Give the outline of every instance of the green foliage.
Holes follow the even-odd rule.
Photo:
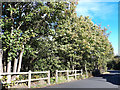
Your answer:
[[[114,59],[107,62],[107,66],[110,67],[107,69],[116,70],[120,70],[120,56],[116,56],[113,58]]]
[[[58,77],[58,83],[62,83],[67,82],[66,76],[62,76]]]
[[[3,76],[0,80],[2,82],[8,81],[7,80],[7,76]]]
[[[108,40],[108,37],[106,33],[106,28],[102,29],[93,23],[89,18],[90,17],[77,17],[75,13],[72,13],[70,17],[70,18],[67,19],[66,22],[63,22],[63,20],[60,20],[58,26],[56,30],[56,33],[54,37],[56,42],[58,42],[59,48],[58,48],[60,60],[61,59],[65,60],[63,62],[66,68],[72,69],[76,68],[76,69],[80,68],[84,68],[85,66],[83,65],[87,64],[87,70],[92,70],[96,68],[96,67],[100,69],[103,68],[104,70],[107,64],[106,62],[107,60],[112,58],[113,54],[113,49],[111,44]]]
[[[51,76],[54,76],[55,72],[55,70],[76,69],[84,69],[86,64],[87,67],[86,67],[88,71],[92,70],[96,68],[102,69],[106,69],[107,61],[111,59],[113,56],[113,48],[111,43],[109,42],[108,37],[108,33],[106,33],[107,29],[105,28],[103,29],[99,26],[93,23],[91,19],[88,16],[84,17],[83,16],[77,17],[75,10],[77,3],[73,2],[48,2],[42,3],[44,2],[38,2],[34,3],[34,2],[15,3],[11,2],[12,3],[4,3],[2,4],[6,6],[3,9],[3,18],[1,19],[2,23],[1,24],[3,32],[2,38],[3,42],[3,46],[4,54],[3,58],[8,61],[12,61],[20,55],[20,51],[24,50],[23,62],[21,71],[26,71],[30,70],[35,71],[45,71],[50,70],[51,72]],[[19,55],[16,54],[18,53]]]
[[[51,84],[55,84],[56,83],[55,79],[57,79],[55,77],[51,77],[50,80]]]
[[[3,87],[14,86],[15,85],[15,81],[11,81],[11,83],[7,83],[3,84]],[[7,76],[3,76],[0,80],[2,82],[7,82],[7,78],[8,80]]]

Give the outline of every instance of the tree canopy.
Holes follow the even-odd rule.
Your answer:
[[[105,69],[107,64],[107,60],[110,60],[113,56],[113,48],[111,43],[109,42],[108,37],[108,33],[106,33],[107,29],[106,28],[102,29],[100,26],[93,23],[89,16],[84,17],[82,16],[78,17],[75,11],[76,6],[78,2],[18,2],[12,2],[10,3],[3,3],[3,7],[2,12],[3,13],[1,21],[2,32],[2,36],[3,56],[3,62],[4,72],[6,71],[10,71],[14,70],[19,72],[20,70],[23,71],[33,70],[36,71],[51,70],[52,74],[58,69],[58,70],[69,69],[80,69],[86,67],[87,69],[88,70],[92,70],[96,68],[103,69]],[[12,69],[6,70],[6,66],[10,68],[12,65]]]

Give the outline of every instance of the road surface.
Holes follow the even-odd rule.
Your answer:
[[[97,77],[93,77],[88,79],[80,80],[78,80],[74,81],[61,84],[59,84],[51,86],[45,87],[46,88],[118,88],[120,84],[120,71],[110,71],[109,70],[110,74],[101,75]]]

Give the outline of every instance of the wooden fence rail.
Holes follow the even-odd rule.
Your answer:
[[[67,81],[69,81],[69,77],[71,76],[75,76],[75,79],[77,79],[77,76],[80,75],[82,76],[83,74],[83,70],[82,69],[80,70],[66,70],[60,71],[56,70],[56,82],[58,82],[58,75],[60,72],[64,72],[67,73]],[[71,75],[68,73],[73,72],[75,73],[73,74],[71,74]],[[80,73],[76,73],[79,71],[80,71]]]
[[[24,80],[19,80],[21,81],[17,80],[19,81],[15,81],[15,83],[18,82],[18,83],[21,82],[28,82],[28,86],[30,89],[31,85],[31,81],[44,80],[48,80],[48,84],[50,84],[50,71],[46,71],[36,72],[31,72],[31,70],[28,71],[30,72],[23,72],[9,73],[0,73],[0,76],[11,75],[22,75],[20,74],[25,75],[25,74],[28,75],[28,79]],[[43,78],[35,79],[31,79],[31,75],[34,74],[44,74],[42,73],[47,73],[49,75],[47,77]],[[11,81],[5,81],[7,82],[2,82],[2,84],[11,83]]]
[[[48,84],[50,85],[50,71],[46,71],[36,72],[31,72],[31,70],[28,71],[30,72],[17,72],[13,73],[15,72],[11,73],[0,73],[0,76],[5,76],[14,75],[18,76],[21,75],[28,75],[28,79],[24,80],[19,80],[15,81],[14,79],[14,83],[18,83],[22,82],[20,83],[24,82],[28,82],[28,88],[32,87],[31,86],[31,81],[45,80],[48,80]],[[56,70],[56,82],[58,82],[58,76],[60,75],[57,75],[61,72],[65,73],[63,72],[65,72],[67,76],[67,81],[69,81],[69,78],[70,76],[74,76],[76,80],[77,78],[77,76],[80,75],[82,76],[83,74],[83,70],[82,69],[80,70],[66,70],[60,71]],[[47,76],[48,77],[43,78],[33,79],[31,78],[32,74],[45,74],[46,72]],[[6,80],[8,81],[2,81],[2,85],[3,84],[9,83],[7,84],[12,83],[11,81],[9,78],[10,81]],[[71,73],[72,71],[72,75]]]

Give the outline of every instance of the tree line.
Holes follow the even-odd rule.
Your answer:
[[[113,60],[109,60],[107,64],[107,67],[110,67],[107,69],[112,70],[120,70],[120,56],[118,55],[114,56],[114,59]]]
[[[106,33],[107,29],[108,28],[101,28],[101,26],[93,23],[89,16],[84,17],[82,16],[78,17],[75,10],[78,3],[79,2],[10,2],[8,3],[2,3],[2,16],[1,21],[2,35],[1,40],[2,38],[2,45],[3,53],[1,59],[2,57],[2,61],[0,64],[0,68],[3,70],[0,72],[16,72],[32,70],[33,71],[41,71],[50,70],[53,76],[55,71],[55,70],[76,69],[82,69],[90,71],[90,70],[94,70],[95,68],[100,69],[106,69],[107,64],[107,60],[108,61],[113,58],[113,49],[112,45],[109,41],[108,39],[109,33]]]

